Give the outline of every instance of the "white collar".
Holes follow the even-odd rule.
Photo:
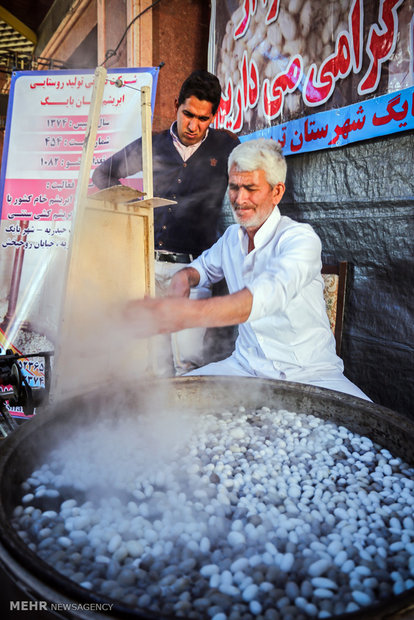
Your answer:
[[[265,245],[274,235],[281,218],[281,212],[276,204],[273,210],[267,219],[258,230],[255,234],[254,239],[254,248],[256,249]],[[241,245],[247,252],[248,242],[248,236],[244,227],[240,225],[238,233]]]
[[[174,146],[184,161],[190,158],[193,154],[201,145],[207,137],[209,129],[207,129],[206,133],[203,139],[199,142],[193,145],[189,145],[187,146],[182,143],[179,139],[175,131],[176,127],[176,121],[174,121],[170,128],[170,134],[172,138]]]

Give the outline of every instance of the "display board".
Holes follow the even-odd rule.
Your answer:
[[[64,291],[70,235],[83,147],[94,85],[94,71],[68,71],[15,72],[12,79],[5,137],[0,187],[1,209],[0,234],[0,354],[7,350],[19,353],[33,353],[53,349],[56,343],[61,302]],[[155,102],[158,68],[108,70],[106,77],[91,165],[88,174],[105,159],[142,134],[141,119],[141,87],[150,87],[152,110]],[[42,384],[44,370],[41,359],[32,358],[21,363],[30,385]],[[142,174],[137,174],[130,184],[142,189]],[[98,191],[89,179],[88,194]]]
[[[210,35],[209,69],[220,78],[223,94],[215,124],[237,133],[241,140],[260,137],[274,138],[279,141],[286,155],[342,146],[348,143],[408,130],[414,128],[414,0],[214,0],[212,8]]]

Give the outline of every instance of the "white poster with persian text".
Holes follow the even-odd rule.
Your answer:
[[[0,184],[0,356],[7,350],[15,354],[35,353],[53,349],[58,320],[74,201],[94,83],[94,70],[68,71],[15,72],[12,77],[4,144]],[[154,68],[110,69],[107,74],[91,171],[108,157],[141,135],[141,86],[151,87],[151,103],[153,111],[159,68]],[[32,357],[20,361],[29,382],[35,386],[43,381],[43,361]],[[136,188],[140,187],[139,175],[134,181]],[[91,181],[89,191],[96,191]]]

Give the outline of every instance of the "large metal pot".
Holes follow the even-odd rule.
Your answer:
[[[84,589],[60,574],[36,556],[20,539],[10,523],[11,512],[19,502],[20,485],[34,469],[43,463],[45,451],[55,445],[59,437],[68,437],[73,430],[95,421],[104,412],[112,411],[113,415],[122,417],[124,409],[139,412],[155,394],[163,399],[163,405],[172,408],[189,408],[197,413],[242,405],[249,409],[267,406],[315,415],[347,427],[351,431],[367,436],[410,464],[414,464],[412,447],[414,443],[414,423],[404,416],[369,402],[340,393],[301,384],[268,380],[222,377],[186,377],[174,379],[149,381],[131,386],[118,386],[111,393],[95,392],[50,406],[22,426],[2,442],[0,450],[0,564],[20,589],[26,600],[40,601],[41,605],[63,603],[67,610],[57,613],[58,617],[75,618],[152,618],[152,614],[129,609],[119,603]],[[366,608],[361,612],[343,615],[344,619],[358,618],[369,619],[414,618],[414,588],[379,605]],[[114,604],[111,611],[87,611],[75,608],[79,603],[100,605],[107,602]],[[76,604],[69,611],[70,603]]]

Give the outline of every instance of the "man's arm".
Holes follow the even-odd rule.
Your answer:
[[[142,169],[141,150],[141,138],[127,145],[127,146],[110,157],[96,168],[92,175],[92,181],[100,190],[120,184],[120,179],[125,178],[134,174]]]
[[[125,312],[125,317],[135,333],[139,338],[161,333],[169,333],[192,327],[220,327],[239,324],[245,322],[249,317],[252,306],[253,297],[249,289],[245,288],[237,292],[224,296],[195,300],[191,300],[185,297],[147,298],[129,303]]]
[[[115,176],[111,175],[111,168],[108,160],[95,169],[92,175],[92,180],[95,186],[101,189],[105,189],[116,185],[120,185],[120,177]]]

